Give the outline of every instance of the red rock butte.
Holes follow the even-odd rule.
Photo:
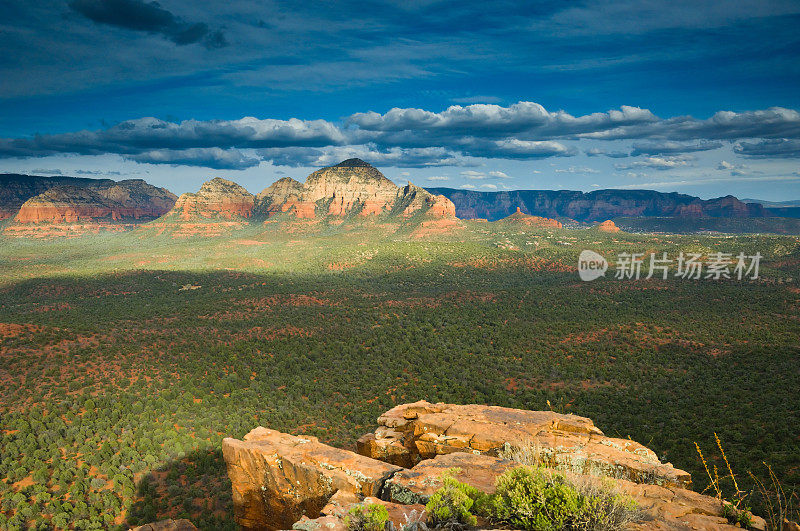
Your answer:
[[[607,220],[597,225],[597,229],[602,232],[615,233],[622,231],[612,220]]]
[[[562,223],[554,219],[530,215],[522,212],[519,206],[517,207],[515,212],[502,220],[504,221],[522,224],[530,226],[554,228],[561,228],[563,227]]]

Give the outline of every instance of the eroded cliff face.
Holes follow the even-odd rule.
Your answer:
[[[268,217],[283,213],[289,214],[299,219],[354,216],[366,217],[395,216],[406,219],[419,214],[427,217],[455,219],[455,205],[445,197],[431,194],[424,189],[412,184],[402,187],[397,186],[374,167],[359,159],[348,159],[334,166],[323,168],[311,174],[303,184],[288,178],[281,179],[257,195],[254,213]]]
[[[482,405],[456,405],[421,401],[397,406],[380,416],[376,431],[358,440],[358,454],[329,446],[310,436],[292,436],[258,426],[241,440],[223,439],[223,452],[232,484],[235,520],[245,530],[284,529],[346,531],[345,520],[348,510],[358,504],[380,504],[387,508],[390,520],[398,529],[410,519],[425,521],[424,505],[441,484],[442,475],[446,470],[456,474],[457,479],[489,494],[494,491],[496,479],[504,472],[532,460],[540,467],[556,469],[575,484],[606,485],[636,501],[647,516],[631,528],[644,530],[673,529],[735,530],[722,515],[721,501],[689,490],[691,479],[688,473],[661,462],[653,451],[634,441],[607,437],[590,419],[546,411],[529,411]],[[764,521],[756,516],[755,525],[763,529]],[[491,529],[491,522],[483,521],[480,525]]]

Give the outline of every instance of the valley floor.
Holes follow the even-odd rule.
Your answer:
[[[528,409],[553,409],[589,417],[608,435],[640,441],[677,466],[692,473],[697,491],[708,484],[694,442],[721,471],[725,467],[713,438],[718,433],[741,486],[751,487],[748,472],[765,479],[769,462],[788,491],[800,489],[800,399],[795,391],[800,387],[800,239],[786,236],[686,236],[603,234],[591,230],[539,229],[467,222],[458,233],[421,238],[364,229],[344,232],[331,228],[312,234],[252,226],[213,238],[174,238],[145,231],[45,241],[0,239],[0,529],[19,522],[114,526],[185,515],[202,529],[233,529],[229,487],[219,449],[223,436],[238,437],[261,425],[347,447],[373,426],[377,415],[397,404],[419,400],[491,404]],[[763,257],[758,280],[616,280],[613,275],[582,283],[576,270],[579,252],[590,248],[610,258],[622,253],[760,253]]]

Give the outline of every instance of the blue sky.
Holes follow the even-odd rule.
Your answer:
[[[649,188],[710,197],[728,194],[772,200],[800,199],[800,1],[688,1],[380,2],[273,2],[234,0],[230,2],[111,0],[5,0],[0,19],[0,171],[144,179],[178,193],[194,190],[211,176],[227,176],[256,193],[281,176],[303,178],[314,169],[354,155],[373,163],[396,182],[486,190],[545,189]]]

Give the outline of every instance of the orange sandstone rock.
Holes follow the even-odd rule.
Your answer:
[[[620,232],[620,229],[616,226],[614,222],[610,220],[607,220],[597,225],[597,229],[602,232],[615,233]]]
[[[333,495],[338,492],[359,499],[368,496],[378,496],[386,479],[399,470],[399,467],[320,443],[315,437],[298,437],[259,427],[247,434],[243,441],[229,438],[223,439],[222,448],[233,490],[234,515],[237,522],[243,529],[287,529],[304,515],[313,518],[317,517]]]

